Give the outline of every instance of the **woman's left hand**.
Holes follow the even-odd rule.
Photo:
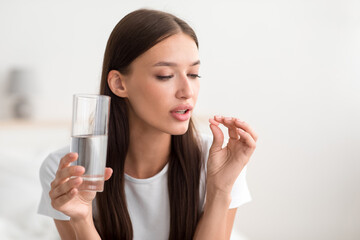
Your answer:
[[[213,143],[210,149],[207,167],[207,188],[211,191],[220,191],[230,195],[233,184],[242,170],[248,162],[256,147],[257,135],[248,124],[238,119],[229,117],[215,116],[214,119],[209,119],[211,130],[213,134]],[[222,131],[219,127],[219,123],[228,128],[229,140],[226,146],[223,149],[224,137]]]

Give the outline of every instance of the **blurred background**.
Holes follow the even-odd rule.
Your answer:
[[[356,0],[309,0],[167,1],[163,0],[105,1],[90,1],[0,0],[0,239],[58,239],[51,219],[36,214],[41,192],[37,171],[43,159],[51,152],[69,143],[73,93],[98,93],[104,49],[110,33],[119,20],[128,13],[139,8],[151,8],[170,12],[184,19],[196,30],[200,43],[201,69],[201,90],[195,113],[195,119],[201,131],[210,133],[206,119],[215,115],[234,116],[249,122],[259,135],[257,150],[248,166],[247,179],[253,201],[238,208],[232,239],[263,240],[302,239],[351,240],[360,239],[360,13],[360,2]]]

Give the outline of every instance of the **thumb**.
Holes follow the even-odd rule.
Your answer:
[[[223,148],[222,147],[224,140],[224,136],[221,129],[218,127],[219,123],[212,119],[209,119],[210,124],[210,128],[212,132],[213,136],[213,141],[212,145],[210,149],[210,151],[219,151]]]

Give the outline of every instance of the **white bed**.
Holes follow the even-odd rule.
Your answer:
[[[4,240],[25,239],[59,239],[52,219],[37,214],[37,208],[41,194],[41,188],[38,175],[39,168],[42,161],[50,151],[54,150],[68,141],[68,125],[65,123],[47,123],[7,122],[5,123],[0,123],[0,188],[1,192],[0,205],[0,239]]]

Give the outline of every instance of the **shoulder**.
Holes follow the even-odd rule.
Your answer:
[[[199,181],[203,181],[205,183],[206,180],[207,164],[209,153],[209,151],[213,141],[213,136],[205,133],[200,133],[199,135],[198,133],[200,147],[201,149],[202,165],[201,180]]]
[[[201,148],[203,153],[207,153],[209,150],[212,144],[213,140],[213,139],[212,135],[204,133],[199,133],[198,135],[200,143]]]
[[[63,156],[70,152],[70,146],[66,146],[64,147],[59,149],[55,151],[50,153],[44,160],[40,168],[40,172],[39,173],[41,182],[43,182],[52,181],[52,180],[56,173],[60,161]]]
[[[206,187],[206,184],[207,163],[209,152],[209,150],[212,144],[213,139],[212,135],[204,133],[199,133],[198,136],[199,141],[199,145],[201,149],[202,161],[202,167],[200,176],[199,197],[199,206],[201,210],[202,212],[204,208],[205,199]]]
[[[199,132],[197,136],[202,158],[203,170],[207,171],[206,170],[207,164],[207,160],[209,155],[209,151],[213,141],[213,139],[212,135],[205,133]]]

